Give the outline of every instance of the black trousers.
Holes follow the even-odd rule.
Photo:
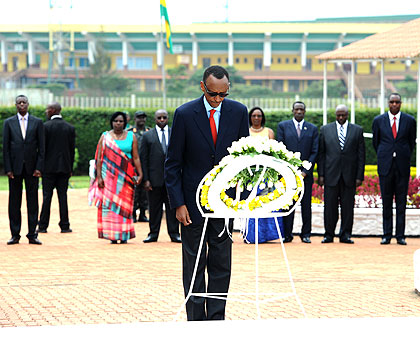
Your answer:
[[[392,206],[394,197],[395,197],[396,207],[396,230],[395,235],[397,239],[405,237],[406,207],[408,189],[409,177],[402,176],[399,172],[394,159],[389,174],[386,176],[379,176],[381,193],[383,206],[383,228],[384,238],[391,239],[393,231],[393,210]]]
[[[142,184],[135,186],[135,190],[133,206],[133,219],[137,221],[137,217],[136,213],[138,209],[142,210],[144,211],[148,209],[148,202],[147,193]]]
[[[169,201],[166,186],[152,188],[154,189],[148,192],[149,208],[149,227],[150,229],[149,236],[157,238],[159,234],[163,212],[163,204],[165,204],[165,211],[168,233],[171,238],[179,235],[179,222],[176,218],[176,209],[170,209]]]
[[[227,293],[219,295],[226,298],[230,282],[231,272],[231,267],[232,241],[225,231],[219,238],[219,235],[224,228],[225,219],[214,219],[210,218],[208,223],[192,292],[195,293]],[[204,224],[194,224],[186,226],[181,226],[182,251],[183,271],[183,283],[185,296],[187,296],[190,288],[193,273]],[[187,317],[188,321],[219,320],[225,320],[225,312],[226,300],[193,296],[187,301],[186,307]],[[205,274],[207,264],[208,284],[206,289]],[[229,226],[230,232],[233,228],[233,220],[229,220]]]
[[[340,204],[341,212],[341,226],[339,234],[340,239],[351,238],[354,215],[354,205],[356,186],[346,186],[342,177],[341,176],[337,186],[329,186],[325,185],[324,190],[324,217],[325,237],[334,238],[336,226],[338,219],[338,207]]]
[[[58,198],[59,206],[59,212],[60,218],[59,225],[62,231],[63,230],[69,229],[70,225],[69,220],[68,210],[67,193],[70,174],[60,173],[56,173],[52,174],[44,174],[42,178],[43,192],[43,202],[39,222],[39,229],[47,229],[49,225],[50,217],[50,212],[51,204],[53,193],[54,188],[56,189]]]
[[[23,181],[25,181],[26,194],[28,218],[28,234],[26,235],[28,239],[33,239],[37,237],[36,228],[38,220],[38,213],[39,209],[38,202],[38,189],[39,179],[38,177],[34,177],[32,173],[28,174],[23,166],[23,172],[19,175],[14,175],[14,179],[8,179],[9,183],[9,196],[8,209],[11,233],[13,238],[14,237],[20,238],[21,225],[22,221],[21,214],[21,210],[23,186]]]
[[[312,214],[311,210],[312,188],[313,181],[305,178],[304,181],[304,194],[301,201],[302,227],[300,236],[301,238],[306,237],[310,237],[311,233],[311,224],[312,226],[311,220]],[[284,237],[292,237],[292,233],[295,213],[294,211],[287,216],[283,217],[284,231]]]

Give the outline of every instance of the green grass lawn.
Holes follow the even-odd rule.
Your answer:
[[[89,186],[90,180],[89,176],[74,176],[70,178],[69,188],[77,189],[88,188]],[[7,176],[0,176],[0,190],[8,190],[8,180]],[[40,181],[40,186],[42,183],[42,181]]]

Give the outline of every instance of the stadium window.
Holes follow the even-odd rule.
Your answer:
[[[225,62],[228,63],[228,58],[227,59],[226,57]]]
[[[238,65],[240,62],[240,58],[236,58],[235,61]]]
[[[289,58],[286,58],[285,61],[286,64],[289,64]]]
[[[280,63],[278,64],[282,63],[282,59],[281,58],[277,58],[277,63]]]
[[[247,63],[248,62],[247,58],[244,58],[244,63]]]
[[[82,58],[79,58],[79,67],[81,68],[85,68],[89,67],[89,62],[88,58],[84,57],[80,57]]]
[[[211,64],[211,58],[203,58],[202,60],[203,64],[203,68],[208,68]]]
[[[221,62],[221,58],[218,58],[217,61],[220,65]]]
[[[294,64],[297,64],[297,58],[294,58],[293,61]]]

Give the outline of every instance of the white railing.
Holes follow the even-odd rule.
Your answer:
[[[53,101],[57,101],[64,107],[99,108],[97,107],[142,109],[153,108],[157,109],[164,107],[162,97],[140,97],[133,95],[125,97],[84,97],[54,96],[50,93],[46,95],[44,91],[42,94],[28,93],[24,90],[16,90],[12,92],[0,94],[0,106],[13,106],[16,93],[21,94],[26,94],[31,105],[38,105],[45,106]],[[322,110],[322,98],[300,98],[297,94],[296,96],[285,98],[243,98],[231,96],[231,98],[241,102],[249,108],[259,106],[268,112],[271,110],[291,110],[293,102],[297,100],[301,100],[306,104],[307,110]],[[380,107],[378,98],[369,98],[356,101],[356,108],[376,108]],[[194,98],[166,98],[166,108],[175,108],[193,99]],[[345,104],[350,107],[349,100],[341,98],[328,98],[327,102],[327,106],[330,110],[340,104]],[[417,107],[417,98],[403,98],[403,107]]]

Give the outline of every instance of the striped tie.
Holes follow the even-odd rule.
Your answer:
[[[342,125],[340,126],[339,141],[341,149],[342,150],[343,150],[345,141],[344,130],[343,126]]]

